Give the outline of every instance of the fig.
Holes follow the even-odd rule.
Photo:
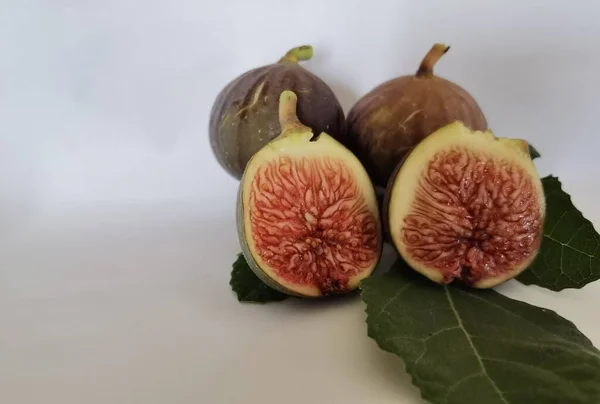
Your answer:
[[[447,45],[435,44],[426,55],[414,75],[405,75],[380,84],[360,99],[349,111],[347,122],[347,145],[361,160],[376,186],[385,187],[394,169],[411,148],[432,132],[454,121],[461,121],[473,130],[487,130],[487,122],[485,116],[473,97],[457,84],[433,74],[434,65],[450,49]]]
[[[209,135],[212,151],[221,166],[236,179],[240,179],[245,167],[251,156],[280,134],[279,122],[277,112],[280,93],[286,89],[291,90],[298,94],[298,116],[307,125],[318,133],[325,131],[335,138],[345,137],[345,118],[343,110],[334,93],[324,81],[301,66],[298,62],[312,59],[313,48],[307,45],[291,49],[278,62],[253,69],[234,79],[220,91],[211,109],[209,123]]]
[[[386,228],[396,249],[409,266],[437,283],[448,284],[455,280],[475,288],[490,288],[516,276],[530,265],[538,253],[543,235],[546,206],[541,180],[530,157],[526,140],[495,137],[491,130],[475,131],[457,121],[439,129],[415,146],[398,166],[386,190],[385,213]]]
[[[372,273],[380,258],[383,244],[379,210],[374,188],[365,169],[351,151],[325,132],[317,134],[301,123],[296,114],[297,97],[294,92],[286,90],[281,93],[279,108],[281,134],[252,156],[240,181],[237,205],[237,217],[238,233],[243,253],[250,267],[263,282],[275,289],[287,294],[304,297],[321,297],[346,293],[356,289],[360,281]]]

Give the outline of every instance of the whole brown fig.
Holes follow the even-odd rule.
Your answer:
[[[311,59],[314,49],[310,46],[306,45],[293,48],[275,63],[253,69],[236,78],[223,88],[217,96],[210,113],[209,130],[210,141],[213,152],[221,166],[236,179],[240,179],[250,158],[265,145],[280,134],[278,114],[279,95],[285,90],[294,91],[298,96],[298,117],[317,133],[324,131],[338,139],[345,134],[345,119],[343,109],[333,92],[324,81],[301,66],[298,62]]]
[[[365,166],[375,185],[385,187],[395,168],[409,150],[434,131],[454,121],[460,121],[469,128],[475,130],[487,130],[487,122],[482,111],[472,96],[456,84],[433,74],[433,68],[437,61],[450,49],[447,45],[435,44],[423,59],[415,75],[402,76],[382,83],[359,100],[348,114],[347,126],[348,130],[346,144],[358,156]]]

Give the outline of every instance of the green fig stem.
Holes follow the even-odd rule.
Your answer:
[[[297,95],[293,91],[285,90],[280,94],[279,107],[279,118],[282,134],[283,135],[293,130],[300,129],[308,129],[299,120],[297,116]]]
[[[447,53],[450,48],[451,47],[443,44],[435,43],[423,59],[417,71],[416,76],[421,77],[429,77],[433,76],[433,69],[435,65],[444,54]]]
[[[296,63],[299,61],[303,61],[310,60],[313,55],[313,50],[312,46],[308,45],[302,45],[304,46],[299,46],[292,49],[287,52],[278,62],[291,62]]]

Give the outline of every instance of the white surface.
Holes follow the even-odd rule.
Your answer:
[[[363,306],[355,299],[330,305],[289,302],[262,307],[238,304],[228,286],[230,266],[239,250],[234,226],[235,181],[216,165],[208,146],[207,119],[215,94],[232,78],[250,68],[274,61],[289,47],[305,43],[315,45],[315,58],[304,65],[330,83],[347,109],[378,82],[415,70],[422,55],[437,40],[453,46],[436,71],[464,86],[480,101],[497,135],[529,138],[544,156],[538,163],[541,174],[558,174],[577,205],[600,228],[598,104],[600,52],[600,7],[595,2],[533,1],[342,1],[328,2],[153,0],[2,0],[0,10],[0,402],[14,404],[58,403],[65,404],[262,403],[416,403],[420,401],[399,360],[380,351],[366,335]],[[598,315],[600,283],[558,294],[510,282],[501,289],[509,295],[559,311],[600,346]]]

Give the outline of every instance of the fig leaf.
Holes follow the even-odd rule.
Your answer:
[[[230,284],[239,301],[244,302],[261,303],[278,302],[284,300],[289,296],[273,289],[268,286],[259,279],[249,267],[241,252],[233,265],[231,276]]]
[[[531,159],[533,160],[537,158],[541,157],[541,156],[537,150],[530,144],[529,145],[529,151]]]
[[[600,236],[594,228],[593,224],[574,206],[569,195],[562,190],[561,183],[557,177],[549,176],[542,179],[547,205],[546,219],[544,227],[544,236],[540,251],[531,266],[516,278],[524,284],[531,284],[557,291],[569,288],[581,288],[589,283],[600,279]]]
[[[403,360],[415,386],[419,387],[423,399],[429,402],[449,404],[471,403],[502,404],[525,403],[548,404],[553,403],[600,403],[600,353],[584,335],[578,331],[574,324],[552,311],[508,298],[491,289],[481,290],[438,285],[408,268],[404,262],[399,260],[388,274],[369,278],[361,282],[362,298],[366,305],[368,333],[382,349],[397,355]]]

